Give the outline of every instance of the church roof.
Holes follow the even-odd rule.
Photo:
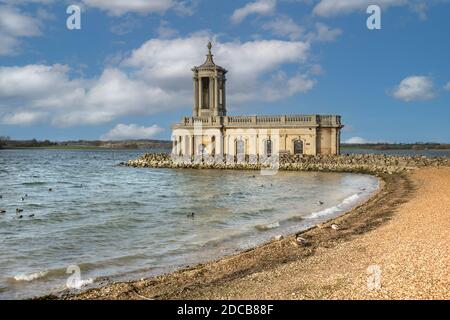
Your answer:
[[[208,53],[206,57],[207,57],[205,62],[201,65],[192,69],[193,71],[202,70],[216,70],[224,72],[222,73],[227,73],[227,69],[226,71],[223,67],[216,65],[213,59],[213,56],[211,52],[212,46],[211,42],[209,42],[207,46],[208,50]]]

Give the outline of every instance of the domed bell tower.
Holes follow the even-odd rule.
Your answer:
[[[207,47],[208,49],[208,53],[206,57],[206,61],[201,65],[192,69],[193,73],[194,91],[194,100],[193,117],[226,116],[226,76],[227,70],[215,64],[213,60],[213,56],[211,52],[212,46],[211,42],[209,42]]]

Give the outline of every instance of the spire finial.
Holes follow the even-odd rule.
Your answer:
[[[212,46],[211,41],[209,41],[207,46],[209,53],[210,55],[211,53]]]

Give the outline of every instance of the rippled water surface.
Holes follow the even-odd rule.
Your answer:
[[[258,171],[238,171],[139,169],[115,166],[121,162],[139,156],[143,151],[0,150],[0,208],[7,212],[0,214],[0,298],[21,298],[57,292],[65,288],[67,277],[66,270],[69,265],[79,265],[82,279],[88,284],[95,285],[105,280],[119,280],[139,278],[212,259],[265,242],[275,235],[291,233],[335,216],[366,198],[378,187],[378,181],[370,176],[348,174],[281,172],[273,176],[261,176]],[[24,210],[16,215],[16,208]]]

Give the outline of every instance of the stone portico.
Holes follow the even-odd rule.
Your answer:
[[[340,141],[341,117],[336,115],[281,115],[259,116],[227,116],[226,107],[226,78],[227,70],[215,64],[211,52],[211,45],[209,42],[207,57],[205,63],[192,69],[194,86],[194,100],[193,115],[189,117],[184,117],[180,123],[173,125],[173,147],[172,154],[187,160],[202,159],[207,158],[214,161],[244,161],[253,162],[282,153],[314,155],[321,154],[331,154],[335,155],[340,153]]]

